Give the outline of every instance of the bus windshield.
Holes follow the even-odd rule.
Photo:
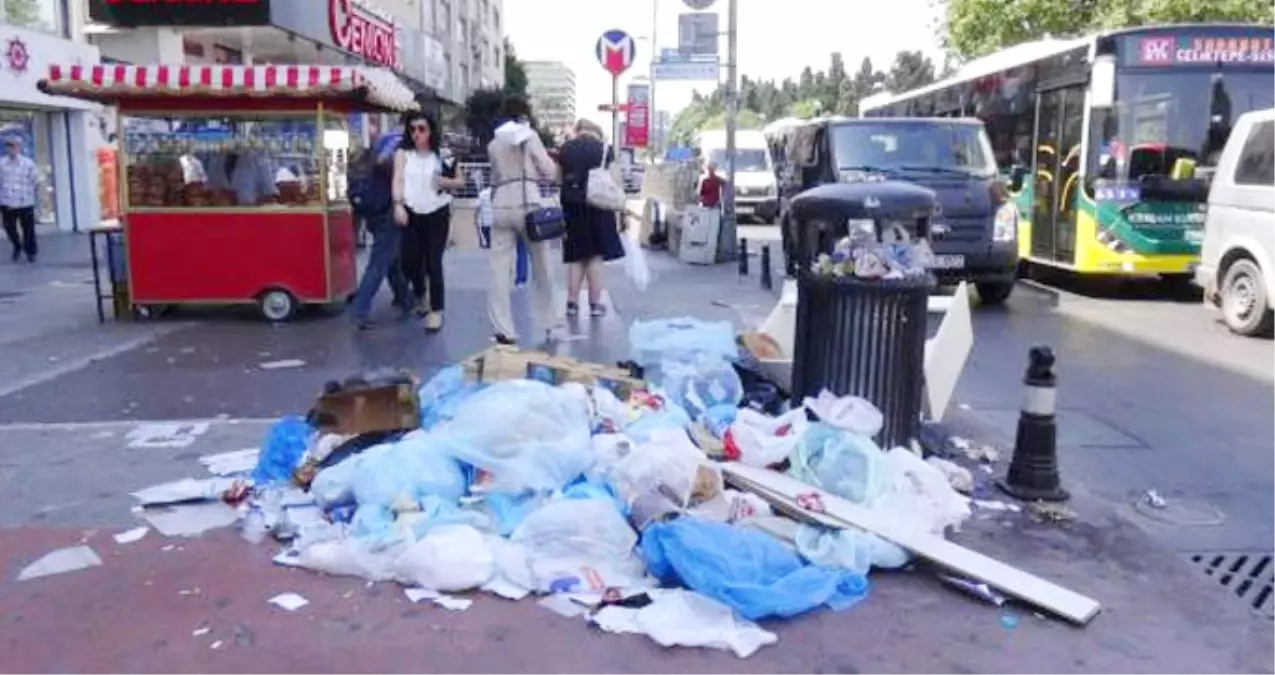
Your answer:
[[[1270,71],[1228,70],[1224,66],[1213,69],[1132,70],[1117,74],[1115,107],[1106,111],[1095,110],[1094,130],[1099,136],[1094,158],[1096,174],[1099,178],[1123,182],[1137,179],[1145,175],[1169,175],[1179,157],[1193,160],[1201,167],[1215,167],[1236,118],[1244,112],[1275,107],[1275,89]]]
[[[832,142],[836,165],[839,170],[884,171],[941,170],[981,176],[995,174],[996,168],[989,143],[982,126],[965,123],[947,123],[936,120],[920,120],[912,121],[885,120],[878,122],[856,122],[832,127]]]
[[[767,153],[765,149],[743,148],[735,148],[735,171],[740,172],[764,172],[769,171],[767,160]],[[709,160],[715,163],[720,171],[724,171],[727,166],[727,155],[725,149],[714,149],[709,152]]]

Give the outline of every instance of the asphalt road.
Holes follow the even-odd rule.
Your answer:
[[[394,324],[356,335],[339,316],[316,315],[276,328],[237,313],[187,314],[152,322],[98,325],[93,315],[81,238],[48,244],[44,267],[0,267],[0,534],[0,562],[9,571],[54,546],[87,539],[127,571],[57,577],[41,587],[0,584],[0,603],[17,607],[8,619],[28,670],[187,669],[203,663],[209,647],[185,645],[190,628],[207,621],[223,622],[230,646],[257,650],[216,657],[221,669],[307,669],[299,636],[317,631],[334,645],[363,644],[374,626],[397,635],[412,608],[396,608],[314,577],[293,578],[269,569],[264,553],[245,554],[234,536],[189,544],[185,557],[161,558],[158,540],[136,550],[114,550],[102,531],[129,525],[127,491],[196,473],[196,455],[251,446],[271,417],[303,410],[324,381],[377,365],[407,366],[427,373],[487,346],[481,253],[449,253],[449,314],[445,333],[429,338],[414,324]],[[1020,287],[1005,308],[975,311],[976,345],[943,426],[951,433],[996,445],[1007,456],[1012,444],[1027,348],[1050,344],[1060,358],[1059,464],[1082,522],[1064,530],[971,527],[980,547],[1102,598],[1116,618],[1084,632],[1032,624],[1014,636],[973,605],[886,575],[865,612],[808,621],[786,628],[782,651],[748,663],[749,670],[851,672],[856,670],[997,671],[1269,670],[1270,645],[1249,635],[1270,637],[1269,623],[1248,624],[1241,604],[1187,573],[1180,558],[1199,552],[1272,552],[1275,460],[1270,444],[1274,400],[1272,342],[1232,337],[1197,303]],[[637,293],[612,269],[611,317],[578,322],[563,349],[599,361],[625,358],[628,322],[635,318],[686,315],[756,324],[775,300],[753,277],[740,279],[732,266],[688,268],[661,254],[651,254],[654,282],[647,293]],[[433,661],[440,670],[535,669],[492,654],[518,654],[564,638],[532,610],[432,617],[422,645],[444,650],[471,640],[490,649],[464,649]],[[609,644],[634,657],[638,670],[731,670],[738,661],[682,656],[670,661],[644,644],[589,633],[582,649],[554,647],[540,670],[620,669]],[[197,448],[137,452],[119,439],[139,421],[219,418]],[[115,629],[128,647],[112,647],[111,618],[128,609],[133,594],[107,588],[160,585],[172,594],[197,582],[221,594],[191,608],[143,589],[150,643],[126,627]],[[279,628],[282,619],[245,606],[294,587],[320,599],[315,622],[294,633]],[[58,611],[82,613],[92,651],[63,653],[33,647],[52,626]],[[323,668],[372,669],[385,660],[349,661],[334,647]],[[1163,496],[1170,508],[1149,514],[1133,505],[1149,489]],[[286,358],[303,361],[300,367],[268,370],[261,364]],[[405,649],[399,656],[432,659],[430,650]],[[850,641],[855,625],[879,627]],[[254,594],[248,601],[233,593],[239,583]],[[1204,514],[1210,524],[1174,523]],[[350,591],[368,616],[349,608]]]

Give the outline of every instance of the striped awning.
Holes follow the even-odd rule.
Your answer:
[[[397,112],[415,109],[417,105],[413,92],[392,72],[368,67],[305,65],[136,65],[106,64],[82,65],[50,65],[48,77],[39,83],[40,89],[46,93],[98,100],[135,96],[190,96],[219,97],[240,96],[322,98],[355,96],[374,106]]]

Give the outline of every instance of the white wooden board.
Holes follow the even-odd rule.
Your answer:
[[[736,477],[764,489],[759,494],[764,497],[782,496],[791,502],[799,495],[818,494],[825,508],[823,522],[829,517],[878,535],[918,555],[960,574],[986,583],[993,588],[1047,610],[1079,625],[1087,624],[1102,608],[1097,601],[934,535],[893,525],[868,509],[783,474],[732,463],[719,465],[727,478]]]
[[[929,416],[932,421],[941,421],[949,404],[959,378],[971,353],[974,339],[967,284],[961,281],[934,337],[926,343],[923,366]]]

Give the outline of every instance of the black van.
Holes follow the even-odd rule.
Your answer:
[[[1013,289],[1018,264],[1017,211],[1001,177],[982,123],[976,119],[934,118],[831,118],[811,121],[787,131],[782,161],[777,164],[782,239],[789,275],[796,274],[795,235],[789,209],[792,198],[806,190],[823,184],[868,182],[885,180],[910,182],[934,191],[939,205],[928,234],[935,257],[934,273],[940,283],[974,282],[983,304],[1003,304]]]

